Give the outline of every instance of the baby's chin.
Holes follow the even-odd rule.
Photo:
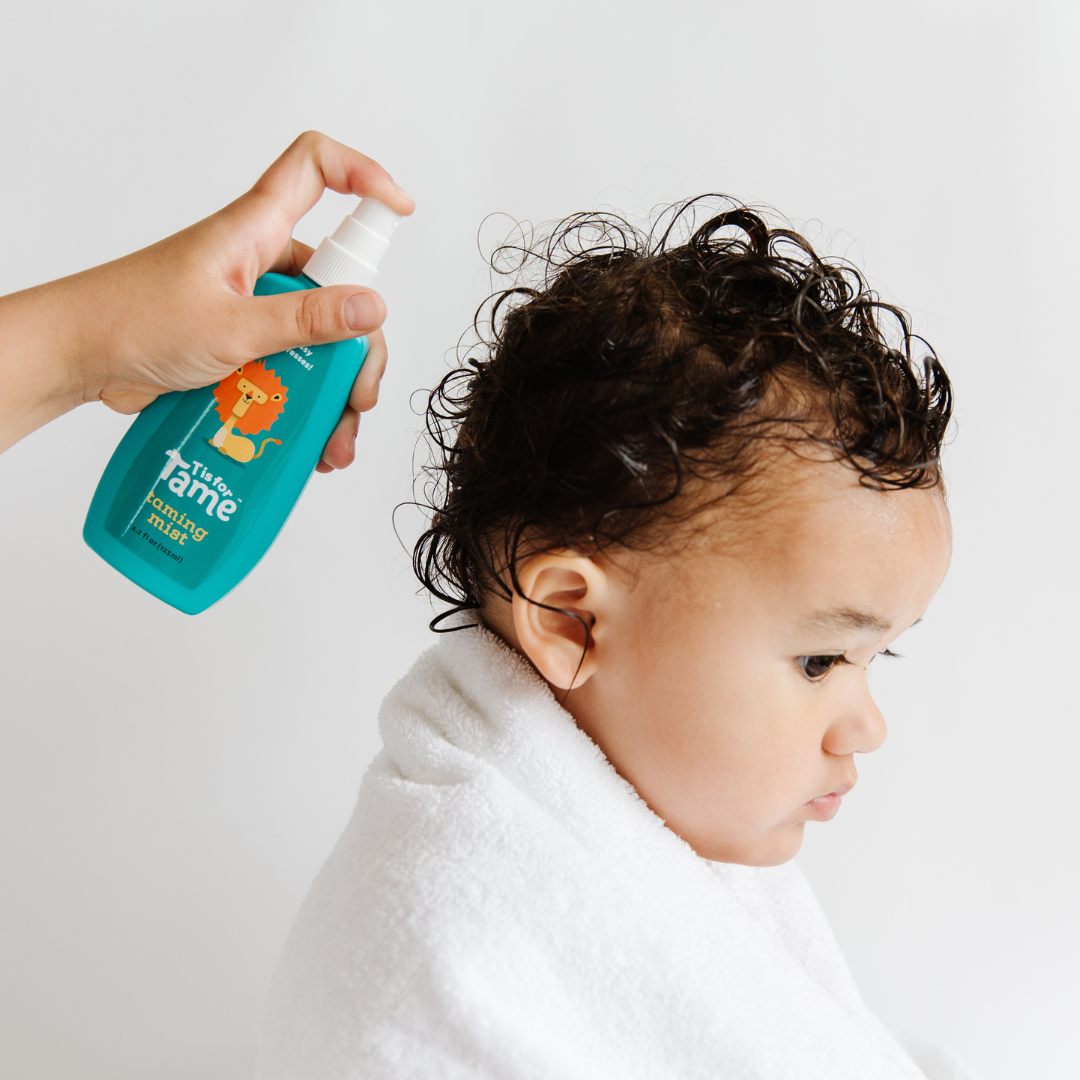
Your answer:
[[[700,857],[715,862],[765,867],[782,865],[795,857],[800,850],[803,840],[805,821],[769,830],[753,837],[735,839],[731,838],[683,837]]]

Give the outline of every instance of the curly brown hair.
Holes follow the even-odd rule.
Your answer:
[[[722,196],[703,196],[670,209],[647,233],[612,214],[577,214],[559,223],[537,243],[502,246],[492,260],[516,253],[519,276],[540,279],[495,293],[474,319],[480,344],[429,395],[425,422],[434,450],[424,499],[432,520],[413,550],[414,571],[429,592],[452,607],[432,620],[432,630],[453,613],[480,608],[487,594],[519,592],[515,568],[524,550],[587,549],[652,544],[658,532],[699,512],[702,500],[686,498],[694,478],[712,482],[710,504],[731,495],[752,476],[763,439],[799,437],[823,445],[858,472],[862,483],[881,488],[931,487],[940,483],[939,455],[953,406],[949,379],[929,344],[912,334],[907,313],[877,297],[850,263],[820,257],[805,238],[788,228],[770,228],[759,213]],[[917,342],[927,353],[917,365],[911,355]],[[699,228],[693,223],[704,207],[711,215]]]

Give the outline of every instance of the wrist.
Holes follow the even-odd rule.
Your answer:
[[[0,398],[0,452],[39,427],[87,401],[98,399],[106,380],[108,302],[96,270],[91,270],[0,298],[0,325],[4,331],[0,346],[0,384],[5,389]]]
[[[65,325],[60,304],[55,303],[52,283],[0,298],[0,325],[3,329],[3,340],[0,344],[0,377],[4,390],[0,404],[0,434],[5,448],[43,424],[67,411],[78,403],[78,388],[72,377],[74,369],[70,329]]]

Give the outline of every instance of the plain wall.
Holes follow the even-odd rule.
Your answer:
[[[992,1080],[1080,1076],[1075,800],[1080,734],[1075,696],[1076,526],[1076,7],[1065,3],[683,2],[321,2],[41,3],[6,6],[0,30],[3,69],[0,292],[25,287],[126,253],[202,217],[242,192],[301,129],[316,127],[380,159],[419,202],[383,263],[391,358],[379,407],[363,419],[355,468],[313,481],[276,546],[243,585],[208,613],[189,619],[139,591],[83,546],[79,530],[97,479],[129,421],[91,404],[29,437],[0,460],[0,1075],[38,1080],[232,1080],[252,1074],[260,1010],[280,944],[309,882],[349,814],[363,770],[376,749],[380,698],[433,639],[390,513],[409,498],[418,421],[410,394],[435,383],[490,281],[476,241],[488,213],[538,221],[604,205],[637,214],[661,201],[715,189],[777,207],[822,246],[856,261],[885,296],[906,305],[955,378],[958,418],[946,461],[956,533],[953,571],[925,621],[873,675],[892,730],[836,822],[811,830],[802,857],[871,1005],[901,1034],[950,1043]],[[315,243],[353,204],[330,196],[296,230]],[[407,510],[398,521],[406,543],[418,527]]]

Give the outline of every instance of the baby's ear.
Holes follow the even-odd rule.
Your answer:
[[[521,594],[515,594],[512,601],[514,628],[522,649],[546,681],[560,689],[579,687],[596,671],[596,641],[607,613],[610,584],[607,573],[590,558],[566,550],[532,555],[517,569]]]

